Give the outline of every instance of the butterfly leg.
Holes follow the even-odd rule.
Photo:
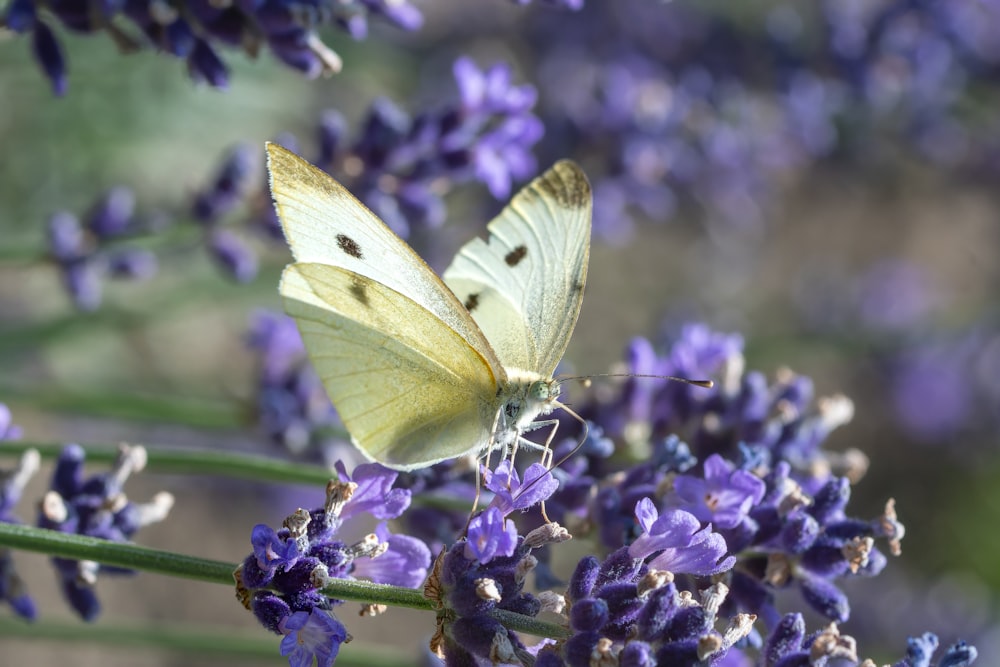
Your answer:
[[[523,429],[518,435],[517,442],[527,449],[542,452],[541,463],[548,468],[551,466],[553,452],[552,454],[551,444],[558,430],[559,422],[556,418],[547,420],[541,420],[533,422]],[[534,431],[549,426],[553,427],[542,445],[522,437],[522,434]]]

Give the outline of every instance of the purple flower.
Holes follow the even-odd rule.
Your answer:
[[[534,106],[538,95],[531,86],[513,86],[511,82],[511,66],[502,63],[495,65],[484,71],[479,69],[471,58],[461,57],[453,64],[453,73],[460,92],[463,108],[467,112],[478,112],[508,114],[519,114],[527,112]]]
[[[192,208],[194,218],[204,224],[212,224],[217,222],[237,205],[244,195],[251,175],[254,159],[257,149],[247,144],[241,144],[229,151],[210,184],[196,195]]]
[[[223,271],[236,281],[242,283],[250,282],[256,277],[258,270],[258,259],[256,254],[244,239],[228,229],[216,228],[208,236],[208,249],[210,254]]]
[[[292,614],[282,623],[285,635],[281,642],[280,651],[282,656],[289,656],[289,667],[311,667],[315,660],[318,667],[331,667],[335,662],[340,646],[348,637],[346,629],[331,613],[315,608],[309,612],[299,611]]]
[[[678,506],[690,512],[702,522],[711,522],[722,528],[734,528],[745,519],[750,510],[762,500],[765,490],[765,482],[748,471],[738,469],[719,455],[713,455],[704,461],[704,478],[687,475],[678,475],[674,481],[674,491]]]
[[[346,520],[362,512],[366,512],[379,519],[392,519],[402,514],[411,503],[411,491],[404,489],[392,488],[399,473],[376,463],[367,463],[356,466],[352,475],[348,475],[342,462],[338,462],[336,468],[342,481],[353,482],[358,485],[351,498],[343,508],[340,515],[342,520]]]
[[[295,540],[284,539],[278,536],[273,529],[264,524],[258,524],[252,529],[251,542],[258,567],[269,576],[273,575],[274,570],[279,567],[286,570],[294,566],[300,555]]]
[[[494,472],[483,467],[482,472],[485,487],[496,494],[490,506],[499,509],[502,515],[506,516],[517,510],[524,510],[542,502],[551,496],[559,488],[559,483],[545,466],[539,463],[534,463],[527,468],[523,484],[509,460],[503,460]]]
[[[331,450],[347,443],[347,436],[319,378],[308,361],[304,346],[294,320],[287,316],[260,310],[253,318],[250,331],[247,336],[248,343],[257,353],[258,364],[257,393],[258,421],[260,428],[276,443],[296,455],[308,454],[334,458]]]
[[[871,267],[860,279],[857,288],[858,310],[861,321],[876,330],[899,331],[908,330],[922,323],[934,306],[934,299],[928,275],[922,267],[902,260],[884,260]]]
[[[134,214],[135,203],[133,193],[128,188],[118,187],[108,191],[92,206],[85,225],[72,213],[61,210],[50,217],[47,225],[48,249],[50,257],[60,272],[62,281],[77,308],[84,311],[94,311],[101,303],[104,279],[111,278],[134,280],[144,280],[153,276],[157,269],[156,257],[148,250],[120,244],[119,238],[139,231],[139,223]]]
[[[431,552],[422,540],[406,535],[390,533],[385,522],[381,522],[376,529],[375,534],[380,542],[388,544],[386,552],[367,559],[356,559],[353,563],[352,576],[359,579],[366,579],[374,582],[410,588],[417,588],[423,583],[427,575],[428,566],[431,561]]]
[[[9,408],[4,404],[0,402],[0,441],[11,440],[16,440],[20,438],[22,434],[22,430],[18,425],[14,424],[12,414]]]
[[[511,556],[517,544],[517,531],[512,521],[506,520],[502,512],[497,507],[489,507],[470,521],[465,549],[466,558],[483,563],[488,563],[497,556]]]
[[[264,525],[254,527],[252,538],[254,553],[245,558],[236,573],[238,597],[266,629],[286,634],[281,646],[282,655],[290,655],[290,665],[309,664],[314,657],[322,664],[331,663],[346,635],[344,628],[328,611],[341,602],[328,597],[321,592],[331,579],[367,579],[379,583],[415,587],[425,580],[430,563],[430,550],[419,540],[410,536],[390,534],[384,522],[357,543],[347,544],[338,539],[338,531],[345,520],[364,512],[381,517],[396,517],[409,502],[409,493],[390,489],[395,473],[373,464],[360,465],[354,472],[354,481],[350,481],[343,465],[338,462],[342,479],[329,481],[324,507],[310,511],[301,509],[286,518],[282,529],[275,531]]]
[[[37,522],[39,527],[57,531],[119,542],[128,542],[141,527],[165,519],[173,505],[173,495],[163,492],[156,494],[150,502],[142,504],[131,502],[124,493],[124,485],[129,476],[145,467],[147,455],[143,447],[122,445],[110,471],[86,477],[82,474],[86,452],[78,445],[72,444],[64,447],[54,468],[50,490],[41,500]],[[60,579],[60,585],[69,604],[85,620],[94,620],[100,612],[100,605],[94,589],[99,573],[126,574],[129,570],[101,565],[95,562],[53,558],[52,562]]]
[[[637,503],[635,510],[636,519],[643,532],[629,547],[628,554],[635,558],[645,558],[658,553],[648,564],[651,568],[668,571],[678,574],[683,573],[701,575],[717,574],[731,569],[737,560],[732,556],[726,557],[727,547],[724,537],[713,532],[710,525],[703,528],[695,516],[682,510],[669,510],[660,515],[651,500],[644,498]]]

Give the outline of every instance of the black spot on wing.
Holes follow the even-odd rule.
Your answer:
[[[513,267],[519,264],[526,256],[528,251],[525,245],[519,245],[512,250],[505,256],[504,260],[508,266]]]
[[[473,293],[469,294],[464,303],[465,308],[471,313],[478,307],[479,303],[480,293]]]
[[[362,251],[359,245],[351,238],[343,234],[337,234],[336,239],[338,246],[342,251],[351,256],[358,259],[363,259]]]
[[[356,276],[352,281],[350,292],[355,299],[365,307],[369,307],[369,300],[367,292],[367,283]]]
[[[578,281],[574,283],[572,287],[572,291],[575,293],[581,292],[583,291],[585,286],[584,283]]]

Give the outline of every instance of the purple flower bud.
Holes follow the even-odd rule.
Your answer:
[[[379,4],[381,5],[376,11],[384,16],[391,22],[398,27],[407,31],[415,31],[420,29],[423,24],[423,16],[419,10],[414,6],[408,3],[391,1],[386,1]]]
[[[69,262],[82,259],[88,252],[85,233],[76,216],[66,211],[60,211],[50,217],[48,223],[48,237],[49,251],[53,257],[62,262]]]
[[[643,560],[631,554],[629,548],[623,547],[609,554],[600,565],[599,574],[596,582],[596,586],[603,586],[609,583],[614,583],[623,581],[634,582],[639,573],[644,569]]]
[[[152,252],[142,249],[134,248],[113,253],[107,256],[107,271],[110,277],[138,280],[145,280],[150,278],[156,273],[158,266],[157,258]]]
[[[846,622],[850,615],[850,607],[848,599],[842,591],[829,581],[820,577],[806,576],[799,580],[803,597],[810,606],[819,613],[830,619],[839,623]]]
[[[4,17],[4,20],[7,28],[16,33],[24,33],[31,29],[34,25],[37,18],[35,3],[31,0],[12,0]]]
[[[238,282],[243,283],[250,281],[257,276],[258,266],[257,256],[244,240],[227,229],[214,229],[208,237],[208,248],[212,256],[228,275]]]
[[[699,667],[702,663],[698,656],[698,643],[696,638],[683,641],[674,641],[661,646],[656,653],[656,665],[669,665],[672,667]]]
[[[60,585],[64,596],[72,609],[85,621],[93,621],[99,616],[101,609],[100,603],[92,587],[78,580],[75,573],[70,575],[64,574],[60,578]]]
[[[66,266],[63,272],[63,282],[75,305],[80,311],[91,312],[97,309],[102,300],[103,288],[101,281],[101,271],[98,265],[92,261],[87,260],[74,262]]]
[[[802,553],[812,545],[820,531],[820,525],[811,515],[801,512],[789,518],[781,532],[781,543],[784,550],[790,553],[797,554]]]
[[[231,211],[242,199],[247,186],[254,162],[255,149],[247,144],[240,144],[231,150],[224,160],[218,172],[210,185],[196,196],[192,212],[195,218],[206,223],[215,222]]]
[[[216,88],[225,89],[228,85],[228,70],[213,48],[204,39],[196,38],[194,45],[187,59],[189,75],[196,81],[203,81]]]
[[[975,662],[978,657],[978,650],[973,646],[968,644],[964,641],[960,641],[949,647],[939,662],[938,667],[967,667]]]
[[[63,96],[67,90],[66,69],[66,63],[62,48],[51,28],[45,22],[35,20],[34,25],[33,36],[33,49],[36,59],[51,82],[53,91],[56,96]]]
[[[571,578],[568,588],[567,594],[570,600],[574,601],[583,599],[589,597],[592,593],[600,572],[601,564],[599,560],[594,556],[586,556],[579,561]]]
[[[320,123],[318,132],[320,149],[317,164],[323,168],[329,168],[340,153],[346,132],[346,122],[342,114],[338,111],[332,109],[323,111],[320,118]]]
[[[261,624],[267,629],[276,634],[283,634],[281,628],[283,623],[292,613],[288,604],[275,593],[268,591],[256,591],[253,596],[251,602],[251,610]]]
[[[118,236],[125,232],[132,222],[135,209],[135,196],[132,190],[122,185],[109,190],[99,199],[87,216],[86,227],[99,238],[110,238]]]
[[[649,592],[646,603],[640,612],[637,621],[637,625],[640,637],[650,642],[661,641],[665,635],[672,619],[679,607],[676,586],[671,582],[664,586]]]
[[[656,667],[653,649],[647,642],[637,640],[628,642],[618,656],[618,663],[619,667]]]
[[[570,624],[573,630],[578,632],[585,631],[599,631],[609,619],[608,605],[603,599],[585,598],[574,603],[570,615]]]
[[[814,503],[809,509],[810,513],[822,524],[842,518],[844,509],[850,497],[851,491],[849,481],[845,478],[834,478],[827,482],[814,497]]]
[[[592,662],[591,657],[598,642],[601,638],[601,634],[593,631],[575,633],[567,640],[563,649],[567,667],[591,667]]]
[[[160,41],[165,51],[179,58],[188,58],[194,50],[197,43],[197,38],[191,27],[190,23],[183,19],[179,18],[171,22],[163,28],[163,37]]]
[[[807,631],[803,617],[799,613],[791,614],[784,615],[780,622],[772,631],[766,641],[763,652],[764,665],[774,665],[782,658],[792,653],[800,651],[803,647],[803,642]]]
[[[510,641],[512,635],[498,620],[486,615],[459,617],[450,625],[450,632],[455,641],[467,651],[487,661],[498,656],[496,650],[505,643],[512,649],[514,645]],[[511,662],[512,655],[506,659],[499,659],[498,662]]]

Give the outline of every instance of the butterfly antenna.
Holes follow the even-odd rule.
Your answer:
[[[561,378],[560,382],[572,380],[579,380],[588,383],[592,378],[607,377],[646,378],[661,379],[679,382],[690,385],[706,388],[713,388],[715,383],[711,380],[699,380],[667,375],[643,374],[621,373],[605,373],[582,376],[573,376]]]

